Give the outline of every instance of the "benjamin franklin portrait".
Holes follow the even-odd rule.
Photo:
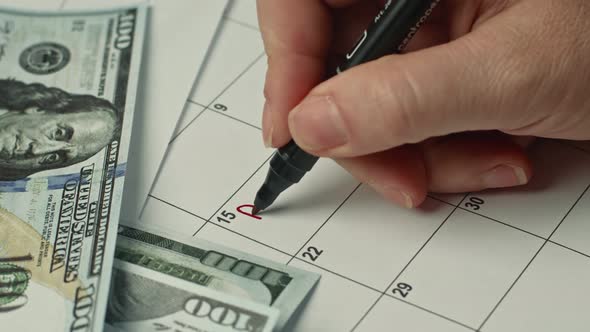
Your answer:
[[[16,80],[0,79],[0,181],[12,181],[26,178],[33,174],[43,171],[62,168],[79,163],[95,155],[117,138],[121,130],[122,115],[109,101],[89,95],[78,95],[69,93],[60,89],[36,83],[28,84]]]

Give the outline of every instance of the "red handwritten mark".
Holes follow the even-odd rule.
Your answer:
[[[236,209],[238,212],[242,214],[255,219],[260,220],[262,219],[262,217],[255,215],[252,212],[254,205],[246,204],[244,205],[238,206]],[[250,212],[244,211],[244,209],[249,209]]]

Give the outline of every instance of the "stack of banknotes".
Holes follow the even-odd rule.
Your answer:
[[[175,239],[169,235],[147,230],[133,229],[119,224],[125,176],[131,135],[146,27],[149,23],[147,5],[84,12],[46,13],[0,9],[0,325],[3,331],[241,331],[264,332],[280,330],[287,323],[318,279],[317,275],[195,239]]]

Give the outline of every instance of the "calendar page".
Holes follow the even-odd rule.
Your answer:
[[[268,161],[273,151],[263,147],[260,128],[266,60],[258,27],[254,0],[236,0],[224,20],[215,43],[170,144],[167,156],[140,220],[122,221],[136,228],[147,227],[197,239],[204,239],[289,265],[321,274],[321,279],[289,326],[290,331],[482,331],[486,332],[525,331],[589,331],[590,327],[590,175],[590,144],[558,141],[539,141],[530,148],[536,171],[533,181],[524,188],[455,195],[431,195],[420,209],[408,210],[387,203],[367,187],[359,183],[330,160],[321,160],[302,182],[284,193],[271,209],[258,216],[250,215],[252,202],[268,168]]]

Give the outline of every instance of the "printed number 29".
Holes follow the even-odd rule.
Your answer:
[[[412,290],[413,289],[412,286],[406,283],[398,283],[394,289],[392,290],[393,294],[397,294],[404,298],[406,298]]]

